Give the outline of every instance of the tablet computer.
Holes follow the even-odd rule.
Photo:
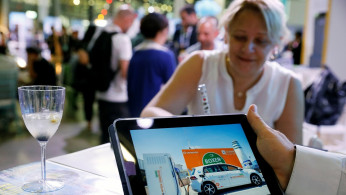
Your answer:
[[[273,169],[263,160],[256,147],[256,136],[249,124],[245,114],[226,115],[181,116],[166,118],[140,118],[118,119],[108,128],[123,188],[124,194],[148,194],[152,195],[161,194],[212,194],[254,194],[258,195],[275,194],[283,194]]]

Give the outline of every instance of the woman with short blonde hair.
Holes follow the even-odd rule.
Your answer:
[[[205,107],[202,103],[201,96],[197,89],[200,84],[205,84],[207,91],[209,103],[210,114],[239,113],[246,113],[249,106],[255,103],[258,107],[258,111],[266,123],[270,126],[281,131],[293,142],[301,144],[302,140],[302,126],[304,115],[304,97],[300,82],[291,71],[284,68],[275,62],[267,61],[274,50],[283,44],[288,34],[283,4],[278,0],[234,0],[225,13],[222,22],[227,34],[228,51],[197,51],[182,62],[164,89],[157,94],[142,112],[142,116],[165,116],[181,114],[187,105],[189,114],[203,114]]]

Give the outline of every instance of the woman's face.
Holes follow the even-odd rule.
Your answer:
[[[229,48],[230,68],[229,70],[232,75],[247,76],[255,76],[261,73],[264,63],[267,59],[271,52],[274,47],[274,44],[272,44],[268,36],[266,27],[265,22],[261,14],[252,10],[243,10],[234,18],[233,23],[229,28]]]

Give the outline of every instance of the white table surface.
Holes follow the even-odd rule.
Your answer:
[[[123,193],[122,187],[113,151],[109,143],[76,152],[48,159],[47,162],[47,178],[52,178],[61,180],[65,182],[64,188],[47,194],[57,195],[74,194],[87,194],[122,195]],[[40,179],[40,173],[41,169],[39,161],[27,164],[0,171],[0,194],[11,194],[28,195],[33,194],[22,190],[22,185],[29,182]]]
[[[109,178],[114,178],[120,182],[120,179],[113,151],[109,143],[105,144],[83,150],[68,154],[48,159],[48,161],[53,162],[67,166],[77,169],[92,173],[97,175],[102,176]]]
[[[59,164],[90,173],[101,176],[106,178],[106,180],[102,181],[102,185],[106,188],[112,185],[111,190],[116,194],[123,194],[121,182],[113,150],[112,149],[110,143],[105,144],[93,147],[83,150],[68,154],[48,159],[48,161]]]

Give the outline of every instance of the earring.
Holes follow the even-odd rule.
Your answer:
[[[272,52],[272,54],[269,59],[272,61],[278,58],[279,56],[279,50],[278,46],[275,46]]]

